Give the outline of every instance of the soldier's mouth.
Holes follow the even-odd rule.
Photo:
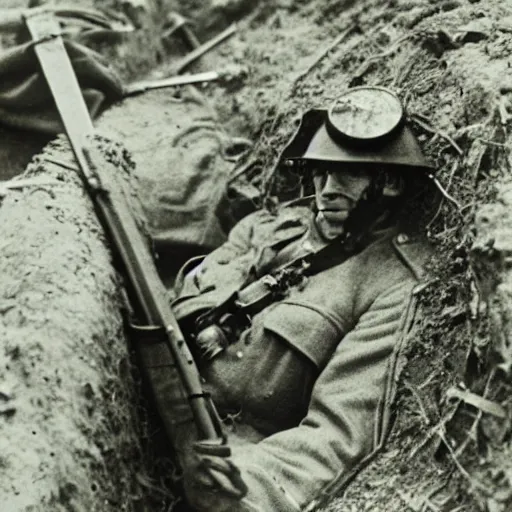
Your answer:
[[[341,209],[323,209],[319,210],[319,215],[325,219],[330,222],[340,222],[345,221],[348,215],[348,209]]]

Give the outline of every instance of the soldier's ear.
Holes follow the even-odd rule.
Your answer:
[[[405,181],[403,177],[397,173],[389,172],[385,172],[384,185],[382,189],[382,195],[385,197],[390,197],[392,198],[402,196],[405,190]]]

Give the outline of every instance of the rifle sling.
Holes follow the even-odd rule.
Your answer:
[[[360,251],[363,245],[350,243],[345,234],[342,234],[319,249],[297,257],[260,277],[245,283],[243,288],[229,296],[225,301],[213,308],[201,314],[195,321],[195,331],[196,335],[205,328],[215,324],[220,326],[221,319],[229,315],[239,317],[240,323],[246,325],[248,320],[273,303],[282,298],[282,293],[287,291],[280,285],[287,273],[292,275],[296,270],[296,277],[299,281],[306,277],[312,276],[342,263]],[[253,295],[256,299],[249,302],[244,301],[244,297]],[[286,250],[289,246],[285,246],[282,250]],[[286,289],[289,283],[284,283]]]

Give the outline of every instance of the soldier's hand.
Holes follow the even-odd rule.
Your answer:
[[[247,494],[248,489],[243,481],[239,470],[228,456],[204,454],[199,450],[194,449],[189,454],[184,468],[184,486],[188,501],[199,510],[216,510],[235,510],[235,504]]]
[[[239,469],[233,463],[229,458],[200,455],[197,467],[198,472],[197,476],[199,484],[225,494],[233,498],[239,499],[243,497],[247,494],[247,488],[241,477]]]

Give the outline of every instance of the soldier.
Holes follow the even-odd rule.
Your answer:
[[[202,511],[288,511],[313,510],[322,498],[333,493],[344,478],[382,444],[388,427],[396,358],[411,318],[413,290],[420,281],[430,250],[423,237],[404,231],[403,214],[413,183],[431,169],[406,123],[401,103],[391,91],[377,87],[359,87],[346,91],[329,110],[313,110],[304,115],[300,128],[282,155],[281,163],[288,169],[312,177],[314,192],[313,207],[283,206],[276,212],[261,210],[249,215],[234,227],[227,242],[202,260],[187,264],[178,283],[173,309],[195,352],[206,391],[210,393],[222,417],[232,419],[228,435],[232,453],[227,457],[198,450],[186,402],[174,393],[171,401],[176,424],[175,441],[183,469],[186,495],[193,508]]]

